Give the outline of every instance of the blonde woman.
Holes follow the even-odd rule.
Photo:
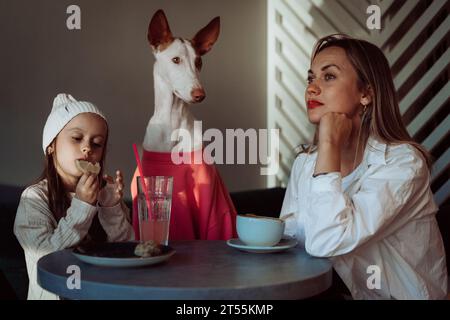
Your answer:
[[[332,35],[319,40],[313,51],[305,96],[309,121],[317,126],[314,142],[301,152],[294,163],[282,209],[281,216],[294,212],[294,216],[287,220],[286,233],[299,239],[311,255],[330,258],[337,273],[350,291],[353,299],[445,299],[447,292],[447,273],[444,247],[435,216],[437,210],[430,187],[430,156],[424,148],[413,141],[402,122],[389,65],[381,50],[369,42],[352,38],[345,35]]]

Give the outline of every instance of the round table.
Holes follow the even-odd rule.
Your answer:
[[[229,247],[225,241],[174,241],[168,244],[177,251],[170,259],[160,264],[137,268],[119,268],[94,266],[80,261],[68,249],[55,252],[42,257],[38,262],[37,281],[43,288],[62,297],[70,299],[119,299],[190,300],[249,299],[253,300],[270,299],[302,299],[314,296],[328,289],[332,282],[332,264],[328,259],[314,258],[307,254],[303,248],[297,247],[278,253],[248,253]],[[80,271],[81,288],[78,289],[68,285],[68,278],[74,274],[68,271],[72,265],[78,266]]]

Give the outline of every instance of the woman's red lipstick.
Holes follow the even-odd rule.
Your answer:
[[[314,100],[310,100],[308,101],[307,102],[307,108],[309,109],[313,109],[319,107],[323,105],[321,102]]]

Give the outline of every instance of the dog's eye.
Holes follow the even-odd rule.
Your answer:
[[[173,58],[172,59],[173,63],[178,64],[180,63],[180,58],[179,57],[175,57]]]

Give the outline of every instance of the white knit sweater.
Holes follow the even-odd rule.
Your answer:
[[[25,189],[22,194],[16,215],[14,226],[14,232],[24,251],[29,279],[28,299],[46,299],[53,300],[59,297],[41,288],[37,282],[37,262],[43,256],[50,253],[75,246],[81,242],[87,234],[96,213],[98,212],[99,221],[106,233],[110,242],[132,240],[134,239],[134,233],[129,220],[129,210],[123,202],[113,207],[95,207],[78,199],[71,194],[72,198],[71,205],[67,211],[66,216],[57,222],[48,205],[47,188],[47,180],[42,181]]]

